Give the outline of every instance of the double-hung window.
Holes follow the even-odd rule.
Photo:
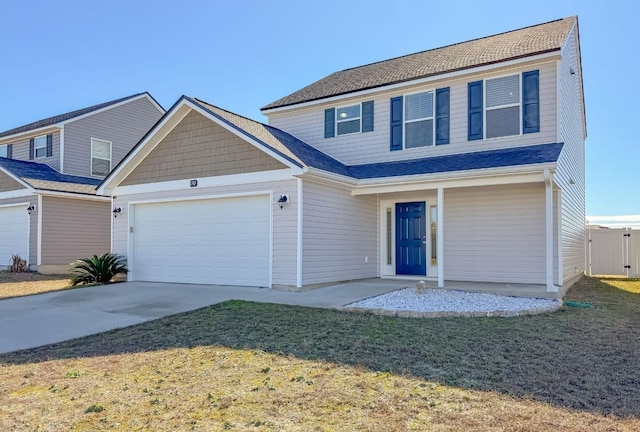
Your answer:
[[[41,136],[34,138],[34,146],[35,158],[42,158],[47,156],[47,136],[45,135],[46,136]]]
[[[449,144],[449,88],[442,88],[434,90],[426,91],[391,98],[390,103],[391,151],[445,144]]]
[[[405,143],[404,148],[411,148],[427,146],[432,146],[434,142],[434,91],[410,94],[405,96],[405,117],[404,121]]]
[[[7,158],[11,158],[9,145],[1,145],[0,148],[0,157]]]
[[[370,101],[357,104],[333,108],[325,109],[325,119],[324,138],[332,138],[336,136],[365,132],[369,132],[373,131],[374,111],[374,101]]]
[[[535,70],[524,73],[492,78],[481,81],[472,82],[468,84],[468,139],[472,140],[496,138],[538,132],[540,131],[539,116],[539,71]]]
[[[112,143],[109,141],[93,138],[91,138],[91,175],[104,177],[108,174],[111,168]]]

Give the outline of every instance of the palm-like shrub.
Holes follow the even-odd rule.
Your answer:
[[[72,263],[72,287],[81,284],[88,284],[92,283],[103,284],[109,283],[113,277],[120,273],[127,274],[128,270],[124,262],[124,257],[111,253],[106,253],[100,256],[94,255],[93,257],[83,258]]]

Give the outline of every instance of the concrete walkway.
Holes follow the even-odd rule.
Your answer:
[[[131,282],[62,291],[4,300],[0,301],[0,353],[36,347],[128,326],[178,313],[197,309],[232,299],[315,307],[331,307],[349,304],[356,301],[413,285],[411,281],[373,279],[329,286],[304,292],[293,292],[237,286],[199,285],[142,282]]]

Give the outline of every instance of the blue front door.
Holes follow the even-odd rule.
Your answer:
[[[426,275],[426,233],[425,202],[396,203],[396,274],[413,275]]]

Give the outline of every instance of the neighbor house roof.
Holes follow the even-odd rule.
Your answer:
[[[574,16],[495,35],[425,51],[336,72],[293,93],[263,107],[262,111],[326,98],[403,82],[505,61],[518,59],[560,50],[577,18]]]
[[[8,130],[0,133],[0,138],[27,132],[49,126],[52,126],[62,122],[67,121],[98,110],[138,97],[145,94],[151,97],[151,95],[145,92],[143,93],[139,93],[129,96],[95,105],[85,108],[50,117]]]
[[[0,167],[25,183],[36,189],[89,194],[95,194],[95,189],[100,182],[98,179],[62,174],[45,164],[27,161],[3,158],[0,158]]]

